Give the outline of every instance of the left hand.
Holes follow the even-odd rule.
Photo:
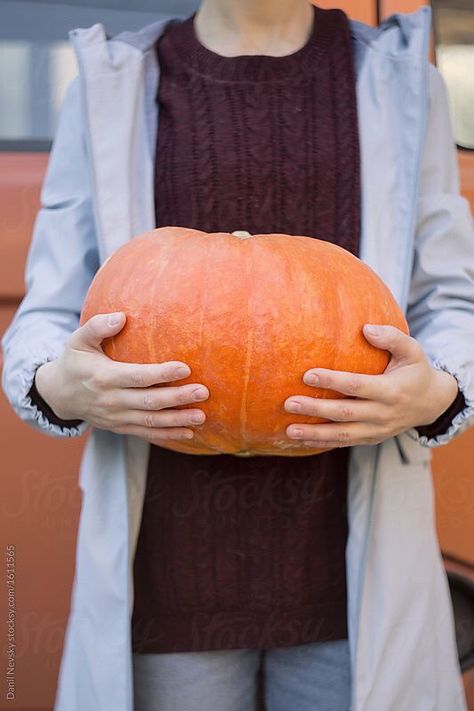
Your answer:
[[[373,335],[366,329],[369,324],[365,324],[363,331],[365,337],[372,345],[391,352],[391,359],[383,374],[371,375],[317,368],[306,371],[303,377],[304,382],[319,388],[330,389],[349,396],[349,398],[330,399],[316,398],[299,395],[289,397],[284,404],[286,411],[291,412],[290,403],[300,403],[298,414],[314,416],[329,419],[335,423],[311,424],[296,423],[288,426],[286,433],[292,440],[296,439],[313,448],[329,448],[367,444],[377,444],[410,428],[432,423],[449,407],[457,395],[458,387],[456,379],[448,373],[432,367],[418,341],[395,327],[386,325],[378,326],[379,332]],[[318,382],[312,382],[309,376],[318,375]],[[292,434],[299,428],[301,435]]]

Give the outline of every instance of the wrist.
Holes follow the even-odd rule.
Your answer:
[[[456,378],[446,371],[437,368],[433,368],[433,384],[429,391],[430,395],[436,393],[436,395],[432,398],[433,408],[430,419],[422,424],[423,426],[432,424],[450,407],[456,398],[458,393],[458,384]]]
[[[68,411],[61,399],[62,390],[58,359],[44,363],[38,367],[35,373],[34,383],[37,391],[40,396],[51,409],[58,418],[67,420],[74,419],[74,415]]]

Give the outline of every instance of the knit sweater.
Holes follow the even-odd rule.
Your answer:
[[[188,455],[152,445],[142,519],[134,565],[135,599],[133,619],[133,648],[136,653],[272,647],[347,637],[345,550],[348,530],[346,510],[348,448],[306,457],[237,457],[230,455]],[[351,40],[346,16],[340,11],[318,11],[315,7],[311,36],[300,50],[284,57],[258,56],[223,57],[207,49],[196,38],[192,16],[173,27],[156,43],[160,68],[159,113],[155,167],[155,198],[156,226],[183,225],[211,232],[244,229],[252,233],[277,232],[321,237],[357,253],[359,236],[359,153]]]

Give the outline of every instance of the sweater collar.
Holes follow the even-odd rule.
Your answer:
[[[313,6],[313,20],[311,34],[303,47],[292,53],[282,56],[276,56],[257,54],[252,55],[248,54],[229,57],[221,55],[209,49],[198,40],[194,24],[196,12],[174,27],[167,27],[157,42],[157,48],[163,61],[167,61],[172,68],[176,67],[218,80],[254,82],[269,80],[297,79],[304,75],[313,74],[321,65],[328,48],[338,42],[338,32],[347,31],[347,18],[341,10],[326,10]]]

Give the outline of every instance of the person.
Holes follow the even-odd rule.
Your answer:
[[[2,385],[15,411],[29,423],[54,436],[78,436],[91,429],[79,476],[84,493],[73,595],[55,711],[80,709],[157,711],[217,708],[232,711],[256,709],[259,671],[267,711],[315,709],[371,711],[379,708],[464,709],[448,590],[434,531],[429,463],[430,448],[447,442],[474,422],[474,253],[470,208],[460,192],[445,89],[441,76],[427,58],[428,10],[393,16],[375,29],[349,19],[340,9],[326,10],[302,0],[203,0],[195,13],[109,38],[100,24],[70,33],[78,56],[79,75],[69,86],[42,191],[42,199],[26,267],[26,295],[1,342],[6,354]],[[301,374],[305,383],[346,393],[344,401],[291,395],[282,405],[287,411],[328,418],[325,425],[289,426],[285,435],[329,450],[316,456],[241,458],[226,454],[190,456],[166,448],[167,441],[196,436],[206,413],[198,406],[212,396],[205,383],[167,384],[193,374],[185,362],[135,364],[114,362],[102,352],[101,340],[120,332],[126,322],[126,312],[97,315],[79,327],[79,309],[94,274],[115,247],[147,228],[180,224],[210,232],[245,229],[252,233],[278,232],[323,237],[374,263],[405,309],[412,336],[382,324],[365,324],[363,334],[371,344],[389,351],[392,359],[382,377],[313,368]],[[398,101],[405,91],[413,103]]]

